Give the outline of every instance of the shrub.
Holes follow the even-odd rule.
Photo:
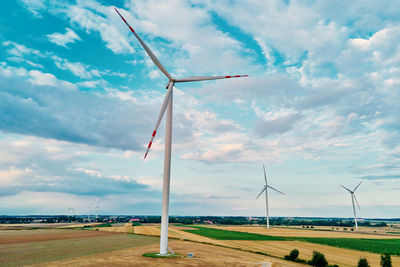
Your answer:
[[[293,249],[290,253],[289,255],[292,260],[296,260],[298,258],[299,252],[297,249]]]
[[[369,263],[368,262],[365,258],[360,258],[358,262],[358,263],[357,267],[370,267]]]
[[[287,260],[296,261],[298,257],[299,253],[300,252],[296,249],[293,249],[290,253],[290,254],[285,256],[284,258]]]
[[[315,251],[314,250],[313,255],[312,259],[309,262],[310,265],[318,267],[324,267],[328,266],[328,263],[323,254],[319,252]]]
[[[381,255],[381,264],[380,262],[381,267],[392,267],[391,256],[389,253],[383,253],[385,254]]]

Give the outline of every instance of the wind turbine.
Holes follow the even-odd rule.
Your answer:
[[[272,187],[268,185],[267,180],[267,178],[264,164],[263,163],[263,167],[264,173],[265,183],[264,187],[257,197],[256,199],[258,199],[261,194],[265,191],[266,200],[266,204],[267,224],[267,229],[271,228],[270,227],[269,222],[269,214],[268,197],[268,188],[269,188],[279,193],[284,195],[285,194]]]
[[[100,199],[98,199],[97,204],[95,208],[96,208],[96,223],[98,221],[99,215],[99,207]]]
[[[360,207],[356,197],[355,194],[356,189],[359,187],[362,182],[362,180],[354,189],[353,191],[347,188],[342,185],[340,186],[342,187],[348,191],[351,195],[353,209],[354,217],[355,227],[358,231],[358,225],[357,220],[356,211],[354,203],[355,201],[357,205],[360,210]]]
[[[91,207],[90,206],[86,208],[88,208],[88,216],[87,219],[89,223],[90,221],[91,211]]]
[[[201,81],[222,79],[243,77],[247,77],[248,75],[211,76],[194,76],[176,79],[167,71],[150,49],[133,29],[115,7],[115,10],[139,42],[153,62],[158,68],[168,79],[167,92],[164,98],[158,117],[157,121],[145,154],[144,159],[147,157],[148,153],[158,129],[160,123],[166,110],[168,109],[167,114],[165,142],[164,163],[163,188],[162,212],[160,242],[160,255],[168,255],[168,225],[169,203],[170,181],[171,154],[172,132],[173,95],[173,88],[175,83]]]

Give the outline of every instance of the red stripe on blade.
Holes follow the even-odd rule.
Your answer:
[[[151,147],[152,143],[150,140],[148,147],[149,149]]]
[[[225,76],[225,78],[231,78],[231,76]]]
[[[156,134],[156,131],[154,129],[152,136],[153,138]]]
[[[144,160],[146,158],[148,153],[146,153],[144,157]]]
[[[129,28],[132,32],[135,32],[131,27],[130,25]]]

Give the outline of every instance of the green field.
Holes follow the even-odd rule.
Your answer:
[[[377,253],[382,254],[386,252],[390,253],[392,255],[400,255],[400,239],[362,239],[340,238],[314,238],[301,237],[297,238],[292,238],[299,241],[303,241],[333,246],[343,248],[352,249]]]
[[[141,246],[149,244],[158,243],[159,239],[155,237],[126,234],[117,234],[113,235],[101,236],[96,237],[80,238],[47,241],[22,243],[16,244],[0,244],[0,266],[22,266],[45,263],[47,262],[83,256],[122,249]]]
[[[275,241],[280,240],[286,240],[286,238],[277,236],[272,236],[256,234],[252,233],[240,232],[210,228],[197,226],[189,226],[198,230],[184,230],[184,231],[219,240],[258,240],[262,241],[275,240]]]
[[[383,253],[387,252],[393,255],[400,255],[400,239],[363,239],[341,238],[322,238],[300,237],[284,237],[272,236],[250,233],[232,231],[196,226],[190,226],[198,230],[183,230],[185,231],[207,237],[219,240],[231,240],[276,241],[299,241],[308,242],[332,246],[343,248],[376,253]]]

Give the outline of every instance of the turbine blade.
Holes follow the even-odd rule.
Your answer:
[[[264,187],[257,197],[256,199],[258,199],[261,194],[266,190],[266,187]]]
[[[357,205],[360,211],[360,207],[356,197],[354,193],[353,194],[354,198]]]
[[[347,188],[342,185],[339,185],[342,187],[351,193],[353,192],[351,190]]]
[[[267,187],[281,194],[286,195],[284,193],[268,185],[267,186]]]
[[[359,187],[362,182],[361,180],[360,182],[355,188],[353,191],[354,193],[358,187]]]
[[[168,90],[166,95],[165,95],[163,103],[157,120],[154,131],[153,131],[151,139],[149,143],[145,154],[144,158],[145,160],[147,156],[151,146],[153,142],[153,140],[155,136],[161,121],[170,101],[172,92],[173,90],[173,85],[171,82],[168,87]]]
[[[149,48],[143,41],[140,37],[133,29],[125,19],[119,12],[114,6],[114,8],[115,10],[128,27],[130,30],[135,36],[151,59],[155,65],[159,68],[161,72],[163,72],[166,77],[168,77],[169,80],[173,80],[171,76],[161,63]]]
[[[267,180],[265,168],[264,164],[263,163],[264,176],[265,180],[265,184],[268,185],[267,182]]]
[[[191,82],[198,81],[215,80],[220,79],[235,78],[244,77],[248,77],[248,75],[234,75],[232,76],[194,76],[178,79],[175,80],[175,82]]]

